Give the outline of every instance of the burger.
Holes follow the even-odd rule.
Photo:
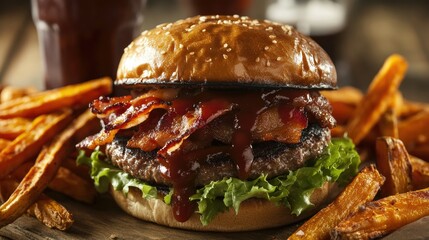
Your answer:
[[[90,104],[91,111],[100,119],[102,131],[83,140],[78,146],[82,150],[77,162],[88,164],[97,189],[101,192],[110,191],[119,206],[131,215],[141,219],[172,227],[205,231],[244,231],[274,227],[291,223],[311,214],[331,195],[332,186],[344,184],[356,174],[359,158],[350,139],[331,139],[330,130],[335,124],[329,103],[318,90],[335,89],[337,82],[335,67],[326,52],[315,42],[287,25],[236,16],[197,16],[172,23],[163,24],[141,34],[125,49],[118,68],[115,86],[128,89],[131,95],[115,97],[101,97]]]

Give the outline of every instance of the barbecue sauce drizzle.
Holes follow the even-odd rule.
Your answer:
[[[288,124],[292,121],[297,121],[302,125],[306,127],[309,122],[302,106],[297,107],[292,104],[294,99],[300,97],[309,98],[309,92],[304,90],[273,90],[268,92],[258,91],[249,91],[237,94],[237,91],[204,91],[196,95],[189,97],[179,98],[171,102],[171,106],[166,116],[171,119],[175,117],[187,114],[191,109],[200,108],[200,119],[197,128],[202,127],[209,121],[228,109],[232,104],[234,108],[232,111],[234,115],[234,132],[232,138],[232,143],[230,147],[210,147],[206,149],[200,149],[189,152],[184,152],[180,147],[172,152],[160,154],[161,149],[158,153],[158,159],[161,164],[161,171],[166,178],[170,179],[173,183],[173,189],[172,204],[173,214],[176,220],[182,222],[188,220],[195,210],[196,204],[188,199],[195,193],[195,186],[194,182],[197,170],[199,166],[199,161],[203,160],[217,153],[224,152],[229,153],[235,163],[239,178],[242,179],[247,179],[254,157],[252,147],[252,139],[251,132],[259,113],[271,106],[278,105],[279,116],[284,124]]]

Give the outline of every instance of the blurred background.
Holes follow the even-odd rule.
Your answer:
[[[362,89],[366,88],[389,54],[398,53],[406,57],[409,63],[409,70],[401,88],[406,98],[414,100],[429,101],[429,47],[429,1],[419,0],[402,1],[398,0],[383,1],[379,0],[363,0],[359,1],[349,0],[229,0],[224,1],[206,0],[147,0],[141,9],[142,21],[138,23],[138,32],[152,28],[161,23],[173,21],[198,14],[219,13],[238,13],[259,19],[268,19],[293,25],[300,31],[311,36],[327,50],[336,64],[340,85],[352,85]],[[40,47],[36,28],[31,13],[31,0],[16,0],[12,1],[0,1],[0,83],[18,86],[33,86],[39,89],[44,89],[44,71],[42,58],[43,52]],[[91,11],[101,11],[97,8]]]

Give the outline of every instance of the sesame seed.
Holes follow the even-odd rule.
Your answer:
[[[146,30],[142,32],[141,35],[146,35],[148,32],[148,30]]]
[[[164,23],[157,25],[156,28],[161,28],[165,26],[166,25],[168,24],[165,23]]]
[[[273,40],[272,43],[277,44],[277,40]]]
[[[231,52],[232,49],[231,48],[227,48],[226,50],[227,52]]]
[[[220,19],[218,18],[221,16],[217,15],[215,17],[216,19]]]
[[[248,25],[244,23],[243,22],[242,26],[247,27],[248,27]]]
[[[260,58],[258,56],[255,60],[257,63],[260,62]]]
[[[206,60],[205,58],[205,62],[210,63],[208,62],[212,62],[212,59],[211,58],[207,58]]]
[[[166,54],[166,51],[161,51],[161,54],[164,55]]]
[[[202,29],[202,32],[206,32],[206,29]]]
[[[292,27],[288,25],[283,25],[282,28],[284,31],[285,32],[290,36],[292,35]]]
[[[168,31],[164,33],[167,35],[170,35],[170,32]]]
[[[179,44],[179,48],[183,48],[184,47],[183,44]]]
[[[243,16],[242,15],[241,20],[247,20],[249,18],[247,16]]]
[[[239,15],[235,14],[234,13],[233,18],[239,18]]]
[[[228,46],[228,44],[226,43],[222,46],[225,48],[229,47]]]
[[[274,35],[269,35],[269,38],[272,39],[276,38],[276,36]]]
[[[195,52],[191,52],[188,54],[193,55],[195,54]]]
[[[276,57],[278,58],[275,60],[280,61],[282,60],[282,57]]]
[[[162,27],[163,30],[167,30],[167,29],[171,28],[172,24],[173,23],[170,23]]]
[[[223,54],[223,57],[224,59],[228,59],[228,56],[225,54]]]
[[[188,28],[186,28],[185,31],[188,32],[192,31],[192,29]]]
[[[271,65],[269,61],[267,61],[266,64],[267,67],[271,67],[269,66]]]
[[[206,16],[201,16],[199,19],[199,20],[204,22],[205,20],[206,22],[207,18]]]
[[[265,45],[264,50],[269,50],[269,48],[270,47],[266,46]]]
[[[293,28],[289,25],[283,25],[282,28],[284,31],[291,31],[292,29]]]

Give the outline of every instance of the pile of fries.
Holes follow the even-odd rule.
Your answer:
[[[110,94],[112,89],[111,79],[103,78],[84,83],[42,92],[37,92],[32,89],[20,89],[6,86],[0,93],[0,198],[3,203],[0,207],[0,228],[12,222],[25,213],[35,217],[49,227],[64,230],[70,227],[73,222],[73,216],[64,206],[42,193],[46,187],[82,202],[89,203],[93,202],[96,194],[92,181],[89,177],[88,169],[82,166],[76,166],[75,160],[76,152],[75,145],[86,136],[99,131],[99,121],[86,109],[89,103],[100,96]]]
[[[392,55],[387,60],[373,80],[365,94],[355,88],[349,87],[341,88],[337,91],[321,92],[332,103],[334,116],[338,122],[338,126],[332,130],[332,135],[337,137],[346,136],[350,137],[358,148],[364,167],[353,180],[339,195],[334,201],[311,218],[295,231],[288,239],[371,239],[383,236],[407,224],[429,215],[429,104],[408,101],[403,98],[399,90],[400,84],[404,77],[407,67],[406,61],[400,55]]]

